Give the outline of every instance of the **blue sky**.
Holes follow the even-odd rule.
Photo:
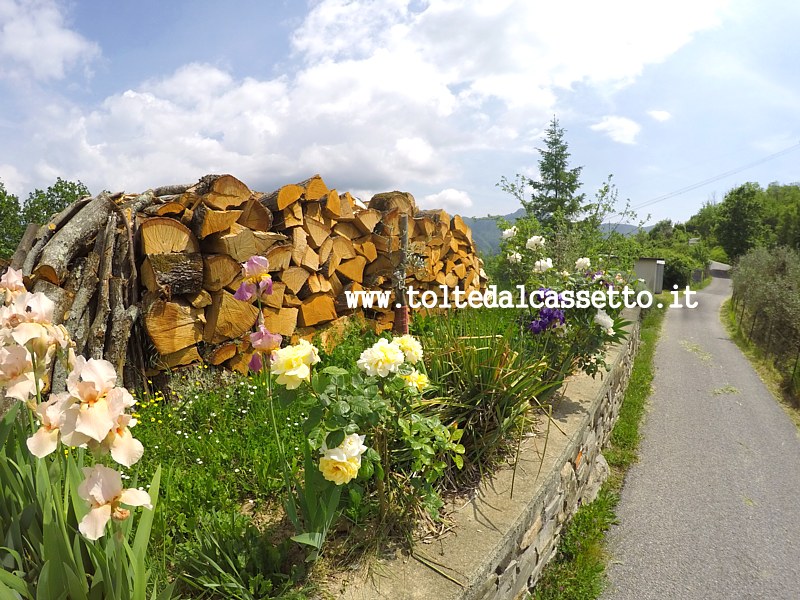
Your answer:
[[[800,180],[800,79],[796,75],[800,49],[800,3],[788,1],[725,0],[617,1],[449,0],[191,1],[0,0],[0,178],[7,190],[22,197],[61,178],[83,181],[91,190],[138,191],[164,184],[193,181],[207,173],[230,172],[261,192],[320,173],[329,185],[362,196],[393,189],[409,190],[423,207],[440,207],[466,215],[505,214],[519,208],[515,200],[495,187],[500,178],[522,173],[535,178],[542,131],[554,114],[565,128],[574,166],[583,166],[584,190],[590,197],[611,173],[621,198],[637,206],[793,147],[781,156],[640,209],[640,215],[684,221],[709,199],[721,200],[729,189],[746,181],[792,183]]]

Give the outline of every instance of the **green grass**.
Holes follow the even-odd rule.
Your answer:
[[[602,451],[611,468],[611,474],[602,487],[595,501],[580,508],[565,527],[556,557],[545,569],[531,596],[537,600],[586,600],[599,597],[605,585],[604,574],[607,557],[604,549],[605,535],[610,525],[616,522],[616,507],[626,471],[637,459],[637,450],[640,438],[639,427],[651,389],[653,374],[653,356],[666,309],[653,308],[644,316],[640,331],[641,342],[617,421],[611,436],[610,445]],[[659,298],[665,306],[670,302],[666,294]]]
[[[729,335],[749,361],[763,382],[787,413],[796,425],[800,428],[800,374],[796,375],[794,382],[788,382],[787,374],[780,369],[776,367],[774,360],[759,346],[748,338],[739,325],[736,313],[732,310],[730,298],[722,304],[720,311],[720,318]]]
[[[157,510],[150,548],[154,568],[163,575],[175,576],[186,546],[213,513],[232,514],[236,513],[257,514],[268,511],[277,504],[282,484],[268,403],[259,397],[249,379],[232,373],[200,368],[173,375],[168,392],[140,399],[135,408],[138,422],[132,433],[144,444],[145,453],[141,461],[122,476],[147,482],[157,465],[162,465],[163,472],[160,501]],[[300,447],[302,416],[297,408],[282,409],[276,404],[276,417],[284,444],[288,449]]]

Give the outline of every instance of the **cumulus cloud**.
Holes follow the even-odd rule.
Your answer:
[[[80,65],[87,65],[100,55],[100,47],[67,27],[63,6],[54,0],[0,0],[0,77],[33,78],[37,80],[62,79],[71,68]]]
[[[168,74],[157,74],[130,89],[113,94],[93,107],[59,106],[32,116],[29,156],[41,156],[30,175],[58,172],[80,178],[92,189],[139,189],[172,181],[189,180],[207,172],[232,172],[259,190],[317,173],[336,175],[331,184],[345,189],[443,189],[441,201],[464,207],[470,196],[452,189],[464,174],[463,153],[526,150],[556,109],[557,95],[577,84],[622,86],[634,79],[647,64],[662,61],[700,30],[713,26],[724,0],[696,3],[692,0],[677,0],[661,13],[636,0],[607,4],[584,0],[569,4],[506,0],[420,2],[409,0],[322,0],[314,3],[290,41],[296,68],[270,79],[234,76],[233,71],[206,64],[188,64]],[[95,46],[64,27],[64,17],[52,0],[37,0],[36,5],[51,8],[46,22],[63,33],[61,52],[38,66],[24,53],[12,63],[38,69],[41,77],[61,76],[69,66],[89,61],[99,52]],[[623,117],[608,117],[593,127],[624,143],[633,143],[640,126]],[[0,0],[0,21],[7,22],[9,13],[34,15],[18,0]],[[570,18],[580,10],[582,19]]]
[[[625,117],[613,116],[604,116],[599,123],[589,126],[592,130],[606,133],[613,141],[625,144],[635,144],[637,136],[641,129],[640,125],[634,121]]]
[[[652,118],[657,121],[662,122],[666,121],[672,118],[672,114],[667,111],[663,110],[653,109],[646,112]]]
[[[468,193],[468,192],[451,188],[447,188],[437,193],[428,195],[424,197],[420,205],[426,208],[442,208],[448,211],[457,212],[472,207],[473,202]]]

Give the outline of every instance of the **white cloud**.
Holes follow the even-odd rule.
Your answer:
[[[448,188],[434,194],[426,195],[420,204],[423,208],[442,208],[449,212],[457,212],[472,207],[473,202],[468,193],[464,191],[451,188]]]
[[[16,195],[19,199],[27,185],[27,179],[15,166],[8,164],[0,164],[0,181],[8,193]]]
[[[38,80],[62,79],[68,70],[78,65],[87,65],[100,55],[99,47],[67,27],[63,7],[54,0],[0,0],[0,77],[24,78],[31,77]]]
[[[29,123],[29,176],[37,186],[49,172],[80,179],[92,189],[137,190],[174,181],[192,180],[208,172],[232,172],[257,190],[320,173],[339,188],[370,190],[459,187],[463,152],[527,151],[556,109],[558,96],[573,85],[618,86],[631,82],[647,64],[662,61],[699,31],[714,25],[723,0],[695,4],[693,0],[677,0],[660,13],[638,0],[623,0],[612,4],[583,0],[568,3],[498,0],[417,2],[410,0],[322,0],[314,4],[291,40],[298,69],[266,80],[234,76],[232,71],[196,62],[114,94],[89,110],[67,105],[37,108]],[[98,52],[97,47],[65,28],[63,14],[51,0],[37,0],[36,6],[49,7],[47,23],[63,34],[63,50],[39,64],[26,53],[11,63],[37,69],[40,77],[60,77],[70,66],[91,60]],[[626,118],[608,117],[593,127],[624,143],[633,143],[640,126]],[[0,23],[25,12],[18,0],[0,0]],[[470,198],[452,195],[442,198],[460,207]]]
[[[635,144],[637,136],[641,129],[640,125],[634,121],[625,117],[613,116],[604,116],[599,123],[589,126],[592,130],[606,133],[614,141],[625,144]]]
[[[663,110],[654,109],[647,111],[648,115],[655,120],[660,122],[664,122],[672,118],[672,114],[667,111]]]

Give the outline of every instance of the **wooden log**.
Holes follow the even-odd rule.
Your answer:
[[[429,216],[418,216],[414,218],[414,231],[412,235],[412,239],[418,239],[424,241],[430,238],[434,233],[435,229],[435,225],[432,218]]]
[[[112,363],[117,373],[123,373],[128,353],[128,347],[134,326],[140,314],[139,306],[135,305],[125,307],[127,290],[125,289],[127,282],[119,279],[112,279],[110,286],[110,294],[111,304],[110,327],[104,349],[104,359]]]
[[[273,273],[283,271],[289,267],[292,254],[292,246],[287,244],[276,244],[269,248],[265,255],[269,263],[269,272]]]
[[[275,308],[280,308],[283,304],[284,295],[286,290],[286,284],[279,281],[273,281],[272,293],[266,296],[263,301],[264,306],[267,306]]]
[[[304,196],[307,201],[320,200],[326,196],[329,192],[329,189],[322,179],[318,174],[298,184],[304,189]]]
[[[467,241],[472,245],[472,235],[470,227],[465,223],[460,215],[454,215],[451,220],[450,228],[455,236]]]
[[[73,298],[66,290],[43,279],[35,281],[30,290],[33,293],[44,293],[54,304],[52,323],[56,325],[63,323],[70,309]]]
[[[337,318],[337,313],[334,304],[334,300],[332,296],[328,294],[321,293],[312,295],[305,299],[299,310],[298,323],[301,326],[311,326],[331,321]]]
[[[177,220],[167,217],[152,217],[143,220],[139,228],[142,244],[142,252],[147,255],[164,254],[175,252],[199,252],[200,248],[196,237],[187,227]]]
[[[201,253],[172,253],[152,255],[146,257],[142,264],[140,272],[143,285],[151,292],[158,292],[167,299],[171,299],[173,295],[190,294],[196,294],[202,290],[204,282],[204,261]]]
[[[336,269],[336,271],[339,275],[343,276],[352,281],[362,283],[363,280],[364,268],[366,264],[366,259],[362,256],[355,256],[357,257],[344,261],[342,261]]]
[[[287,240],[287,236],[283,234],[275,232],[267,232],[252,230],[257,255],[264,255],[265,252],[274,245],[279,242]]]
[[[291,233],[289,236],[292,241],[292,257],[291,262],[297,266],[301,266],[306,249],[308,248],[307,235],[306,231],[301,227],[297,227],[290,229]]]
[[[193,184],[172,184],[155,188],[151,191],[154,197],[180,195],[184,194]]]
[[[285,336],[291,336],[294,332],[297,325],[298,315],[298,309],[285,307],[281,308],[263,307],[262,312],[265,328],[272,333],[276,333]]]
[[[204,239],[203,246],[205,252],[229,255],[238,262],[242,263],[259,252],[259,246],[253,233],[251,230],[239,224],[234,222],[228,229],[211,235]]]
[[[87,341],[88,350],[91,357],[97,359],[103,359],[105,342],[108,324],[108,318],[111,311],[109,296],[109,283],[111,278],[115,246],[117,235],[117,212],[112,212],[108,217],[104,235],[103,246],[98,274],[98,291],[95,306],[95,315],[91,325],[89,337]]]
[[[249,365],[254,353],[253,351],[248,351],[244,352],[240,352],[235,355],[225,363],[225,367],[230,370],[237,372],[245,376],[249,374]]]
[[[203,201],[208,207],[219,210],[226,210],[230,208],[237,208],[243,205],[251,197],[251,192],[245,184],[231,175],[217,176],[211,181],[208,192],[203,195]]]
[[[38,224],[33,223],[29,223],[16,249],[9,262],[9,267],[17,270],[21,268],[27,255],[29,254],[35,243],[40,227]]]
[[[250,330],[257,320],[258,308],[249,302],[243,302],[235,299],[232,294],[224,290],[212,293],[212,304],[205,311],[206,324],[203,340],[208,343],[220,343],[241,336]]]
[[[36,240],[31,249],[23,259],[21,269],[25,276],[30,276],[33,270],[40,258],[45,247],[56,233],[88,204],[97,198],[86,197],[76,201],[66,207],[58,214],[51,218],[48,222],[38,229],[36,236]],[[97,231],[102,226],[102,222],[97,227]],[[91,240],[87,240],[87,244],[91,244]]]
[[[380,211],[373,209],[365,209],[367,210],[362,210],[356,213],[353,222],[362,234],[372,233],[374,230],[376,225],[380,222],[382,215]]]
[[[308,235],[308,243],[313,249],[318,249],[330,235],[330,230],[324,226],[324,224],[316,220],[307,217],[302,224],[304,229]]]
[[[239,210],[217,210],[210,208],[202,202],[194,211],[191,219],[190,228],[198,239],[202,239],[212,234],[227,230],[240,218],[244,211]]]
[[[185,206],[180,201],[171,201],[163,203],[154,204],[145,208],[142,212],[148,216],[169,216],[173,218],[179,219],[185,210]]]
[[[261,201],[263,205],[273,211],[281,211],[299,200],[305,191],[301,185],[293,184],[285,185],[262,198]]]
[[[107,221],[109,215],[113,209],[113,201],[104,193],[93,199],[77,212],[71,216],[59,230],[55,232],[42,249],[38,262],[32,272],[34,276],[44,279],[56,285],[62,282],[68,271],[72,259],[83,253],[95,239]],[[48,225],[55,226],[52,222]]]
[[[317,250],[317,252],[319,259],[319,263],[321,264],[325,263],[328,259],[333,248],[333,241],[332,237],[327,237]]]
[[[161,369],[173,369],[178,367],[203,362],[196,346],[189,347],[169,354],[159,356],[158,360],[158,364]]]
[[[237,277],[241,275],[242,267],[240,263],[230,256],[226,254],[221,254],[217,255],[207,255],[203,256],[202,282],[202,287],[211,292],[216,292],[228,285]]]
[[[376,260],[378,253],[375,244],[372,242],[370,236],[365,238],[361,238],[362,241],[358,241],[354,243],[354,248],[357,254],[365,257],[368,263]]]
[[[332,230],[334,234],[353,240],[363,236],[361,231],[355,224],[348,222],[339,222],[333,226]]]
[[[365,289],[360,283],[351,281],[343,285],[341,289],[336,294],[334,304],[335,311],[339,316],[348,315],[353,313],[358,309],[351,308],[348,303],[348,295]]]
[[[332,252],[341,260],[348,260],[356,257],[357,254],[353,242],[347,238],[342,236],[337,236],[333,238],[333,247]]]
[[[301,261],[301,266],[309,272],[314,273],[318,271],[320,267],[320,262],[318,254],[310,247],[307,247],[303,257]]]
[[[167,301],[154,295],[147,295],[144,304],[144,320],[146,331],[158,352],[162,355],[173,353],[193,345],[203,339],[203,324],[200,318],[202,311],[194,308],[184,301],[180,300]]]
[[[293,266],[286,269],[280,274],[281,280],[286,286],[286,288],[296,295],[305,283],[309,276],[309,272],[301,267]]]
[[[293,227],[302,226],[304,221],[304,217],[301,203],[294,203],[280,211],[275,213],[274,229],[281,231],[289,229]]]
[[[400,214],[404,214],[413,217],[416,211],[416,204],[413,196],[409,192],[392,191],[390,192],[385,192],[373,195],[369,202],[368,207],[385,213],[394,210],[398,210]]]
[[[335,221],[338,221],[342,215],[343,211],[342,206],[342,202],[337,191],[335,190],[330,190],[326,196],[322,198],[323,211],[322,215]]]
[[[205,289],[201,289],[200,291],[193,293],[187,294],[185,297],[186,301],[190,304],[195,308],[200,309],[204,308],[212,303],[212,298],[209,292]]]
[[[272,212],[263,205],[262,201],[264,194],[257,193],[252,195],[243,209],[242,214],[237,221],[241,225],[255,231],[268,232],[272,226],[273,218]]]
[[[202,354],[204,361],[216,366],[218,366],[236,355],[239,351],[241,342],[237,340],[231,340],[233,341],[224,342],[215,346],[209,347]]]
[[[349,222],[353,221],[355,217],[354,210],[354,202],[350,192],[344,192],[343,194],[339,194],[340,209],[341,213],[335,220],[339,222]]]

